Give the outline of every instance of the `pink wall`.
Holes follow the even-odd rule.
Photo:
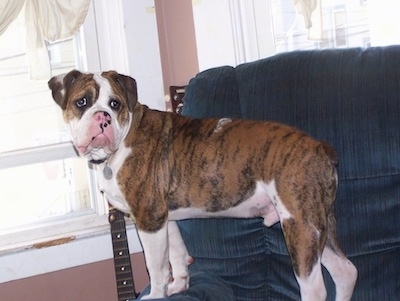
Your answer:
[[[174,85],[182,86],[187,84],[189,80],[197,74],[199,70],[197,56],[197,51],[193,18],[192,4],[192,0],[170,0],[166,1],[160,0],[155,0],[155,5],[157,24],[159,39],[164,87],[165,94],[169,94],[169,86]]]
[[[0,284],[0,300],[15,301],[94,301],[117,301],[117,297],[116,284],[113,261],[112,259],[91,264],[72,268],[15,281]],[[144,257],[142,253],[136,253],[131,256],[135,285],[137,291],[142,291],[149,281],[144,261]]]

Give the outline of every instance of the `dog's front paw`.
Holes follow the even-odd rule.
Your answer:
[[[169,285],[168,283],[167,291],[167,295],[169,296],[173,294],[178,293],[185,290],[189,287],[189,276],[186,274],[184,274],[184,275],[176,277]]]

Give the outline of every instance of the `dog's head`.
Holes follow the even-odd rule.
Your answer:
[[[83,73],[75,70],[68,73],[51,78],[48,84],[52,91],[52,95],[55,101],[61,108],[63,112],[63,116],[71,135],[74,144],[80,155],[87,157],[89,161],[100,162],[105,160],[118,149],[128,132],[132,118],[132,114],[137,101],[137,89],[135,80],[131,77],[119,74],[114,71],[104,72],[100,74],[95,74]]]

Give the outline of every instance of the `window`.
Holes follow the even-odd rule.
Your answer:
[[[200,71],[220,65],[230,65],[234,66],[244,63],[271,56],[277,53],[300,50],[323,49],[337,47],[358,47],[381,46],[392,44],[400,44],[400,19],[396,13],[400,10],[400,1],[386,0],[317,0],[317,7],[311,16],[312,30],[307,29],[304,16],[299,13],[295,3],[310,2],[306,0],[254,0],[250,1],[240,0],[227,0],[218,2],[218,10],[213,1],[196,2],[193,6],[193,17],[195,25],[198,62]]]
[[[384,1],[370,0],[321,0],[311,18],[319,14],[320,18],[320,25],[316,24],[321,35],[319,39],[310,39],[308,30],[305,26],[303,15],[298,14],[292,0],[269,0],[271,5],[271,16],[275,48],[277,53],[295,50],[317,49],[347,47],[358,47],[381,46],[400,43],[400,22],[398,17],[395,12],[400,8],[400,3],[396,1],[382,0]]]
[[[321,25],[319,29],[321,32],[321,39],[308,39],[309,34],[302,15],[298,14],[292,0],[271,0],[272,27],[273,25],[276,52],[282,52],[294,50],[299,50],[328,48],[351,47],[368,46],[370,38],[370,13],[368,6],[358,0],[329,0],[320,2],[321,7],[315,9],[320,12],[321,20]]]
[[[312,26],[310,30],[307,28],[304,16],[298,12],[294,2],[310,2],[306,0],[255,0],[251,1],[237,0],[229,0],[226,11],[219,10],[218,17],[213,19],[209,14],[202,16],[207,11],[200,5],[193,5],[194,11],[196,30],[201,33],[196,38],[200,46],[214,43],[220,46],[218,49],[220,57],[213,61],[211,65],[206,62],[214,58],[198,47],[200,70],[224,64],[235,65],[271,56],[278,53],[300,50],[323,49],[330,48],[383,46],[394,44],[400,44],[400,19],[396,13],[400,10],[400,1],[384,0],[317,0],[317,6],[311,16]],[[230,22],[232,35],[217,30],[219,22]],[[208,9],[212,9],[208,3]],[[212,32],[208,28],[214,28]]]
[[[61,111],[52,99],[46,80],[30,80],[25,41],[26,32],[23,11],[0,38],[0,104],[2,109],[0,113],[0,126],[2,130],[2,141],[0,145],[0,196],[2,208],[0,212],[0,251],[24,245],[28,241],[33,241],[77,230],[84,224],[89,229],[91,225],[96,226],[100,223],[96,218],[106,213],[104,201],[95,188],[93,172],[89,168],[85,159],[77,157],[62,119]],[[84,34],[81,32],[71,39],[47,45],[53,75],[67,72],[74,68],[84,70],[87,63],[85,59]]]

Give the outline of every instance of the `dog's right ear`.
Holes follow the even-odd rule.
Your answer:
[[[80,77],[82,74],[79,70],[74,70],[66,74],[62,74],[57,76],[52,77],[48,82],[48,85],[52,92],[52,94],[53,98],[58,105],[64,110],[65,109],[67,104],[65,94],[66,91],[76,79]]]

